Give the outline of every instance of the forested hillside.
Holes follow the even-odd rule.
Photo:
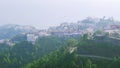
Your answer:
[[[58,49],[63,46],[64,46],[64,45],[66,42],[67,41],[62,38],[54,37],[42,37],[37,40],[35,45],[34,45],[30,42],[26,41],[22,41],[12,46],[8,46],[7,44],[0,44],[0,68],[22,68],[27,64],[33,61],[39,59],[37,58],[41,58],[41,57],[46,55]]]
[[[120,53],[120,48],[119,44],[113,44],[114,41],[110,41],[110,39],[105,41],[101,39],[97,38],[95,39],[97,40],[91,39],[87,39],[87,35],[85,35],[79,40],[78,44],[77,44],[72,41],[71,42],[67,43],[66,47],[63,47],[56,51],[55,51],[52,53],[48,55],[43,57],[38,60],[28,64],[26,67],[27,68],[119,68],[120,66],[120,57],[119,59]],[[73,50],[75,51],[71,53],[70,50],[71,46],[72,48],[77,47],[77,49]],[[72,45],[68,44],[71,43],[72,43]],[[108,42],[109,41],[111,42]]]
[[[84,35],[78,39],[79,38],[69,37],[70,38],[52,36],[45,37],[41,37],[37,40],[35,45],[34,45],[30,42],[23,40],[25,41],[21,41],[12,46],[10,46],[6,44],[0,44],[0,67],[3,68],[119,68],[120,66],[120,57],[119,59],[120,53],[120,49],[119,40],[113,39],[106,36],[95,36],[92,38],[90,38],[90,36],[86,34]],[[12,40],[16,39],[19,40],[24,39],[22,38],[16,37]]]

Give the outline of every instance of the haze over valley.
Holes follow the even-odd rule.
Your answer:
[[[118,0],[0,0],[0,68],[120,68],[120,17],[119,13],[120,11],[119,6],[120,8],[120,1]]]

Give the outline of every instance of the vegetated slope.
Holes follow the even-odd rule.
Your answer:
[[[113,39],[108,37],[102,36],[100,37],[94,37],[94,39],[90,40],[86,40],[82,41],[77,45],[79,45],[78,50],[78,54],[83,55],[88,55],[99,56],[111,58],[120,56],[120,40]]]
[[[96,40],[90,39],[85,39],[88,38],[83,36],[79,42],[75,47],[79,48],[72,53],[70,53],[70,49],[68,48],[74,47],[68,43],[66,46],[66,47],[61,48],[58,50],[54,52],[53,53],[46,56],[37,61],[32,62],[34,63],[30,63],[25,67],[28,68],[120,68],[120,57],[119,59],[120,53],[119,55],[120,46],[118,45],[113,44],[113,42],[108,42],[108,40],[104,41],[103,41],[98,38],[94,39]],[[108,58],[108,59],[99,58],[99,57],[103,57]],[[88,57],[86,56],[79,56],[82,55],[88,55]],[[100,56],[97,58],[93,56],[95,56]],[[109,59],[110,57],[111,59],[110,61]],[[109,41],[111,40],[110,38]]]
[[[0,67],[3,68],[22,68],[27,64],[44,56],[54,51],[63,46],[64,46],[65,40],[63,38],[53,37],[42,37],[37,40],[35,45],[34,46],[31,42],[23,41],[22,41],[13,46],[9,46],[4,44],[0,44]]]

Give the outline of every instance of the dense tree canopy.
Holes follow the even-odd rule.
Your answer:
[[[107,40],[105,41],[98,38],[95,39],[97,40],[91,39],[87,39],[87,36],[89,35],[84,35],[79,42],[78,44],[77,42],[76,48],[77,46],[77,50],[76,50],[72,53],[69,52],[69,48],[72,47],[73,47],[74,43],[75,45],[76,43],[74,39],[70,39],[68,43],[67,44],[68,46],[67,47],[63,47],[56,51],[44,57],[39,59],[38,61],[34,61],[33,63],[29,63],[26,67],[27,68],[119,68],[120,66],[120,62],[119,58],[120,52],[119,54],[120,50],[119,52],[120,47],[119,44],[117,45],[112,42],[107,42],[109,41]],[[80,56],[82,55],[89,55],[87,56]],[[108,40],[110,41],[110,39]],[[106,58],[103,58],[104,57]]]

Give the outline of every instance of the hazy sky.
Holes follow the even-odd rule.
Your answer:
[[[113,16],[115,19],[120,20],[120,0],[0,0],[0,25],[9,24],[15,24],[28,25],[32,25],[37,27],[38,28],[48,28],[49,26],[53,26],[58,25],[63,22],[77,22],[77,21],[85,18],[89,16],[94,17],[99,17],[101,18],[103,16],[109,17]]]

